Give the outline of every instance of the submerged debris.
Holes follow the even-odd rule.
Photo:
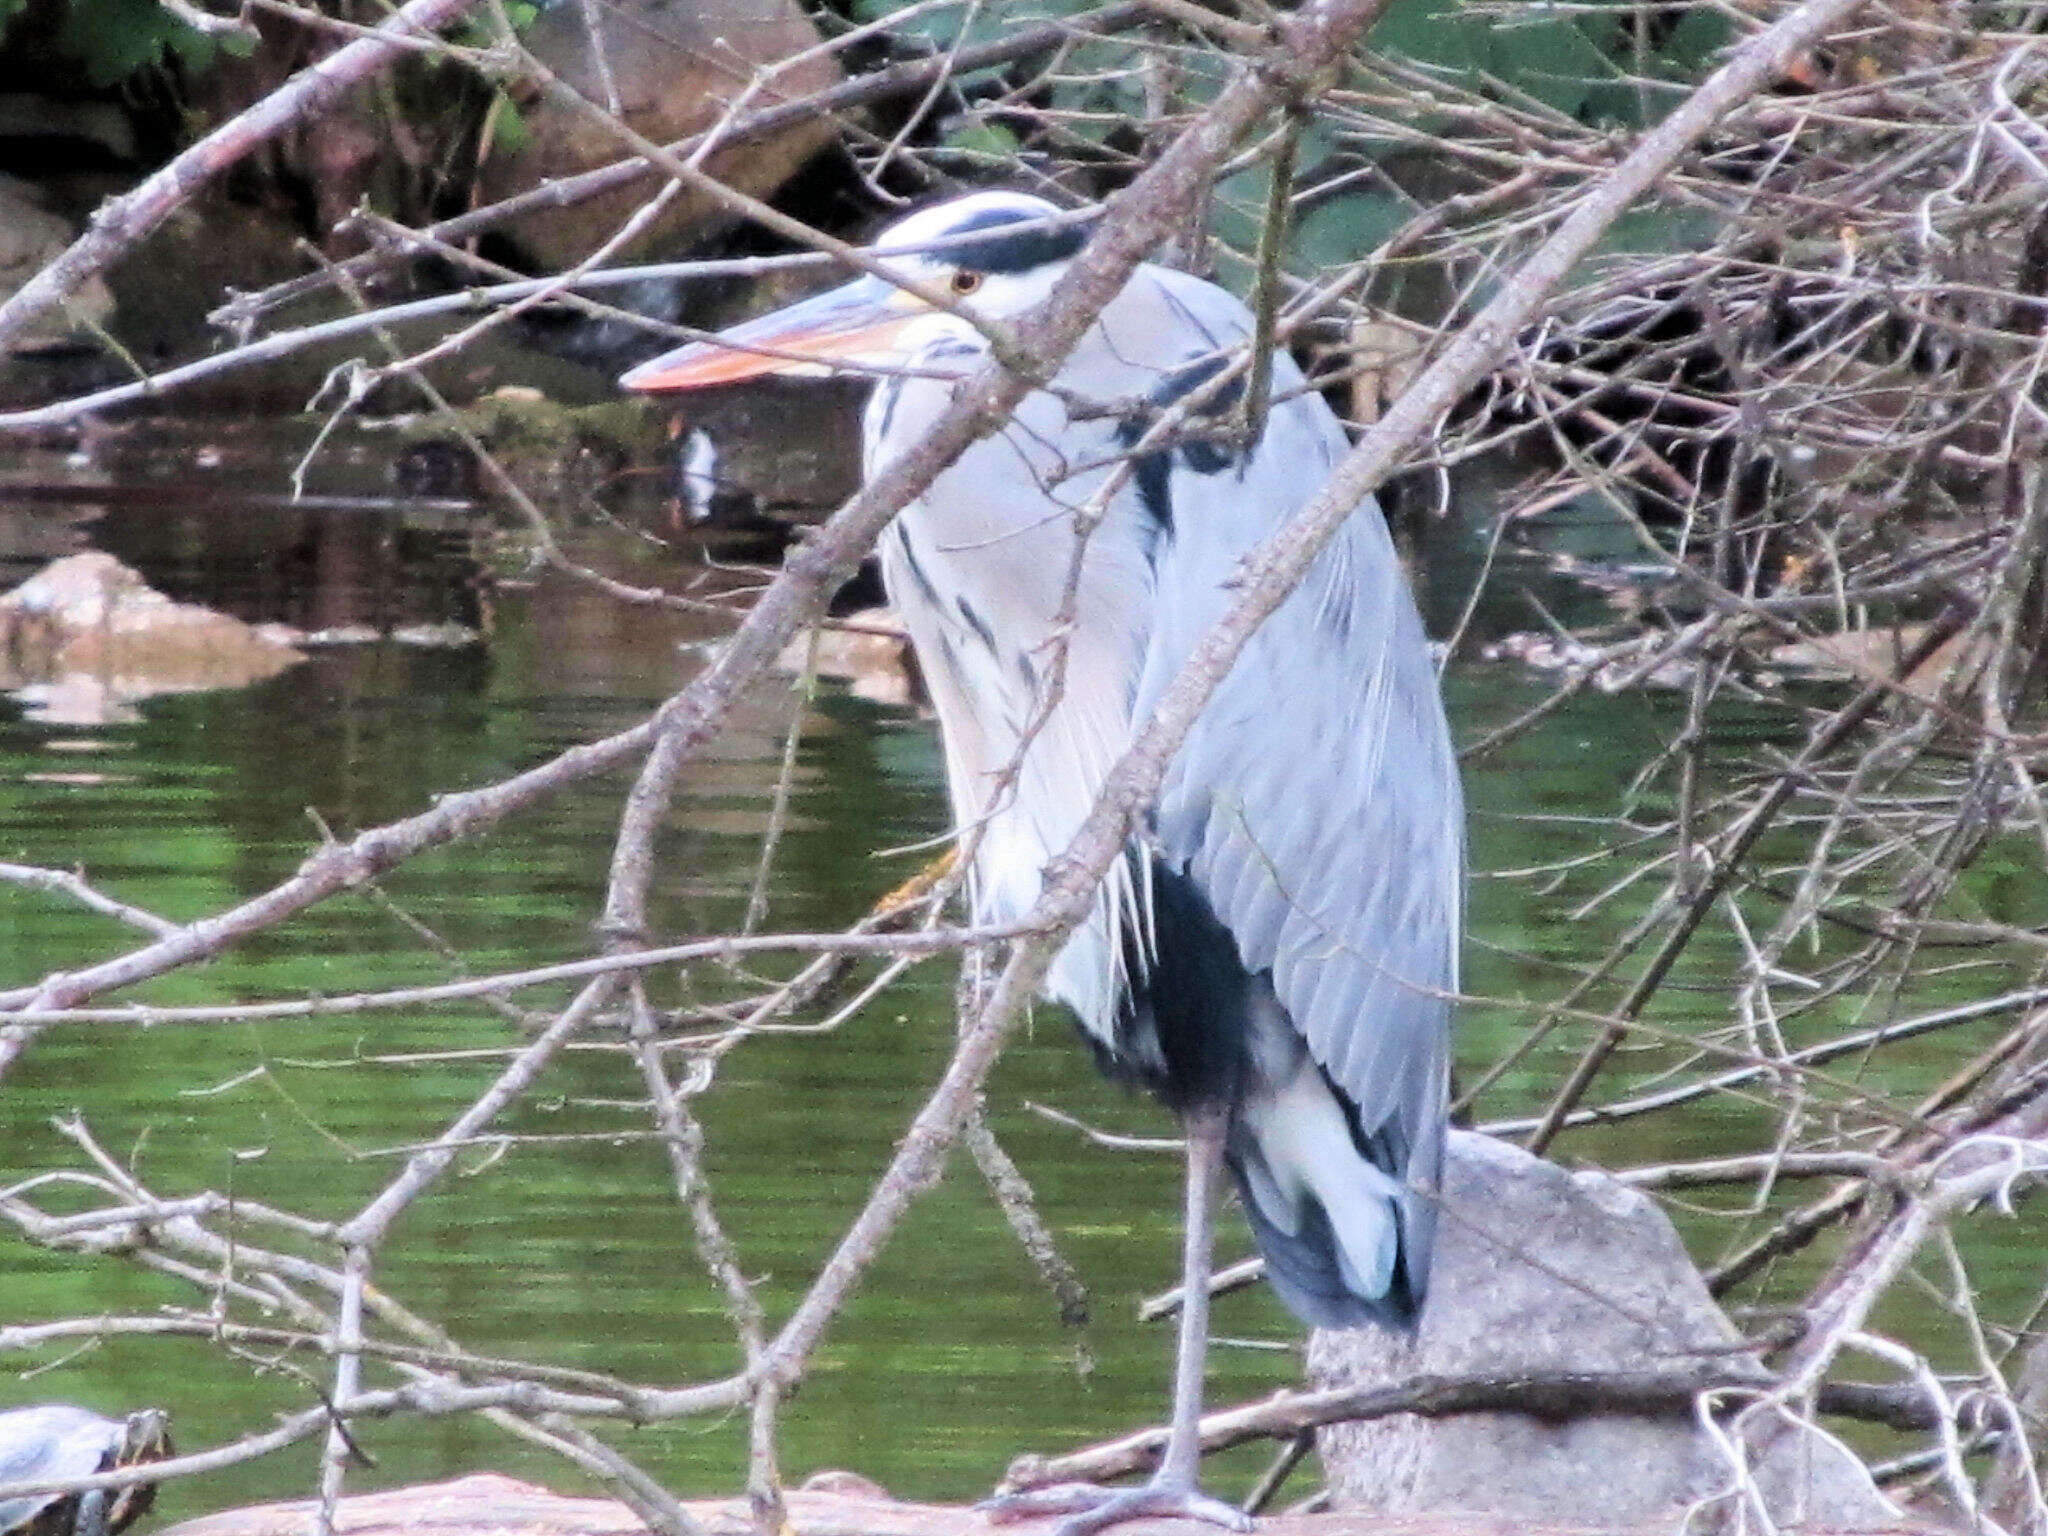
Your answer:
[[[1653,660],[1656,650],[1667,643],[1663,635],[1645,633],[1620,641],[1600,645],[1569,634],[1518,631],[1500,637],[1480,648],[1479,654],[1484,660],[1514,662],[1538,671],[1583,676],[1599,691],[1612,693],[1639,686],[1674,688],[1687,686],[1694,676],[1695,662],[1684,656]]]

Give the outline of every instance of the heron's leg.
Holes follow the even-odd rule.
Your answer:
[[[1174,1484],[1193,1491],[1201,1453],[1199,1431],[1209,1330],[1210,1290],[1216,1199],[1227,1127],[1227,1115],[1219,1108],[1201,1108],[1186,1115],[1186,1170],[1183,1223],[1182,1296],[1177,1341],[1169,1439],[1154,1480],[1155,1485]]]
[[[1186,1116],[1186,1171],[1181,1309],[1175,1363],[1171,1417],[1167,1444],[1153,1477],[1143,1486],[1121,1490],[1077,1483],[1053,1485],[987,1500],[980,1507],[997,1520],[1067,1513],[1055,1536],[1085,1536],[1128,1519],[1176,1517],[1205,1521],[1236,1531],[1250,1531],[1252,1523],[1239,1509],[1199,1492],[1200,1420],[1208,1330],[1209,1290],[1215,1202],[1228,1120],[1222,1109],[1199,1109]]]

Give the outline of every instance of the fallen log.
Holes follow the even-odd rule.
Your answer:
[[[336,1536],[643,1536],[646,1528],[624,1505],[607,1499],[567,1497],[500,1474],[477,1474],[439,1483],[346,1497],[338,1502],[332,1527]],[[787,1497],[790,1536],[989,1536],[993,1531],[1040,1536],[1055,1522],[1048,1518],[995,1525],[970,1506],[903,1502],[854,1474],[825,1472]],[[1336,1513],[1270,1516],[1259,1521],[1260,1536],[1649,1536],[1642,1528],[1625,1526],[1538,1526],[1525,1520],[1449,1514],[1389,1516]],[[240,1508],[183,1522],[160,1536],[312,1536],[316,1526],[317,1500]],[[683,1509],[711,1536],[753,1536],[746,1500],[686,1501]],[[1117,1528],[1128,1536],[1214,1536],[1214,1527],[1178,1520],[1141,1520]],[[1933,1536],[1933,1527],[1883,1527],[1891,1536]]]

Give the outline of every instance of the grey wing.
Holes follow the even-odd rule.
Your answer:
[[[1234,939],[1246,970],[1264,974],[1311,1055],[1355,1109],[1357,1134],[1374,1144],[1374,1161],[1402,1185],[1434,1185],[1441,1153],[1450,1014],[1457,981],[1463,874],[1463,810],[1457,772],[1425,635],[1382,518],[1370,502],[1357,509],[1298,590],[1261,628],[1217,690],[1171,766],[1159,798],[1153,832],[1160,856],[1188,874]],[[1299,509],[1343,451],[1341,429],[1312,393],[1275,408],[1266,438],[1250,456],[1218,472],[1177,463],[1170,478],[1173,538],[1161,557],[1156,625],[1138,700],[1140,721],[1202,633],[1228,608],[1242,557]],[[1426,1199],[1402,1197],[1402,1242],[1426,1266],[1433,1212]]]

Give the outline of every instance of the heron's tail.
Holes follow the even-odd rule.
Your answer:
[[[1432,1203],[1414,1186],[1434,1182],[1441,1149],[1401,1146],[1391,1127],[1369,1134],[1360,1126],[1355,1108],[1303,1049],[1280,1085],[1262,1081],[1243,1097],[1225,1151],[1272,1285],[1289,1308],[1311,1326],[1337,1328],[1373,1323],[1405,1329],[1412,1327],[1425,1295],[1434,1224]]]

